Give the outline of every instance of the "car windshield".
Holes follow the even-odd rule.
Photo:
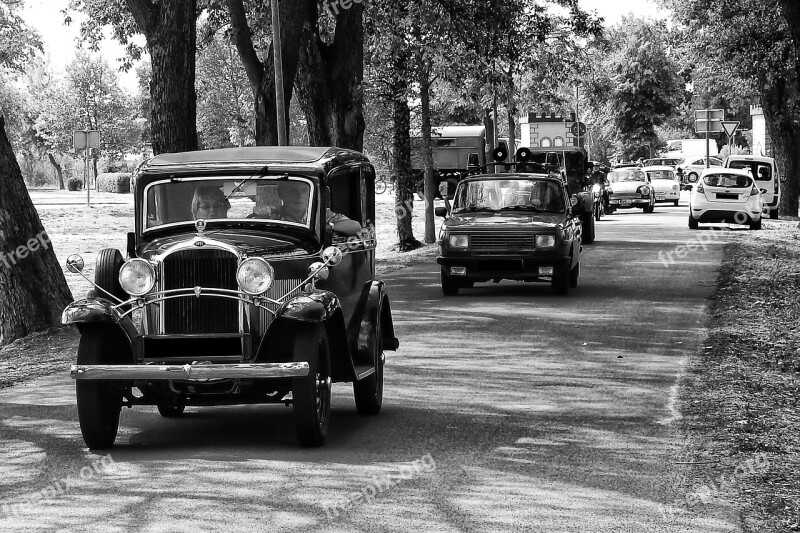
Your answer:
[[[477,180],[465,182],[458,187],[454,198],[453,213],[462,213],[474,211],[527,211],[564,213],[565,205],[563,190],[559,182],[551,180],[526,178],[524,179],[492,180]]]
[[[729,174],[710,174],[704,177],[703,181],[707,186],[733,188],[747,188],[752,185],[752,181],[748,176]]]
[[[675,178],[674,172],[670,170],[653,170],[647,172],[647,173],[651,180],[674,180]]]
[[[636,169],[619,169],[611,172],[607,175],[608,181],[612,183],[623,182],[646,182],[645,174],[643,171]]]
[[[211,220],[249,221],[253,220],[276,221],[286,224],[309,227],[310,223],[313,187],[308,179],[293,177],[288,178],[268,177],[250,178],[236,176],[224,178],[176,178],[149,183],[144,191],[145,201],[143,212],[145,229],[185,223],[200,219]]]
[[[729,168],[746,170],[758,180],[764,181],[768,181],[772,179],[772,172],[771,165],[767,163],[752,161],[730,161],[728,165]]]

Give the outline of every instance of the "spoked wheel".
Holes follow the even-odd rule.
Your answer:
[[[309,362],[309,374],[301,378],[294,378],[292,387],[293,413],[298,441],[301,446],[318,447],[324,444],[328,429],[331,399],[331,377],[329,348],[326,334],[323,326],[316,325],[296,328],[293,340],[293,362]]]
[[[109,381],[92,381],[76,380],[77,411],[82,435],[87,446],[91,449],[103,449],[112,447],[117,435],[122,404],[122,385]],[[107,364],[113,363],[116,357],[130,350],[126,340],[121,333],[107,326],[94,326],[84,328],[81,335],[78,351],[77,361],[78,365]]]
[[[377,194],[381,194],[387,191],[387,185],[385,181],[383,180],[379,180],[375,182],[375,193]]]
[[[375,372],[366,378],[353,383],[355,403],[358,414],[363,415],[375,415],[379,413],[381,409],[382,403],[384,379],[384,369],[385,357],[383,349],[383,339],[380,320],[380,311],[379,318],[375,326],[374,338],[375,344],[373,351],[373,361]]]

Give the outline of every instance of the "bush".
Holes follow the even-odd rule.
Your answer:
[[[80,191],[83,187],[83,180],[76,178],[70,178],[67,182],[67,189],[70,191]]]
[[[97,176],[97,187],[99,191],[117,193],[130,193],[130,173],[102,173]]]

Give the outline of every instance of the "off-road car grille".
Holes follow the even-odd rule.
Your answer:
[[[237,257],[229,252],[218,250],[183,250],[170,255],[164,260],[162,284],[165,290],[197,287],[212,288],[237,289],[236,279]],[[219,333],[237,333],[239,329],[239,303],[235,300],[225,298],[201,297],[186,297],[168,299],[163,302],[164,334]]]
[[[500,234],[470,234],[470,247],[473,252],[491,252],[501,254],[515,254],[520,252],[533,251],[535,247],[533,234]]]

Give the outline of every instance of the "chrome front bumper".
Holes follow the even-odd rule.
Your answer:
[[[287,363],[224,364],[178,365],[152,365],[148,364],[134,365],[71,365],[70,370],[70,376],[77,380],[197,380],[220,379],[250,379],[285,378],[306,377],[309,372],[309,364],[305,362]]]

